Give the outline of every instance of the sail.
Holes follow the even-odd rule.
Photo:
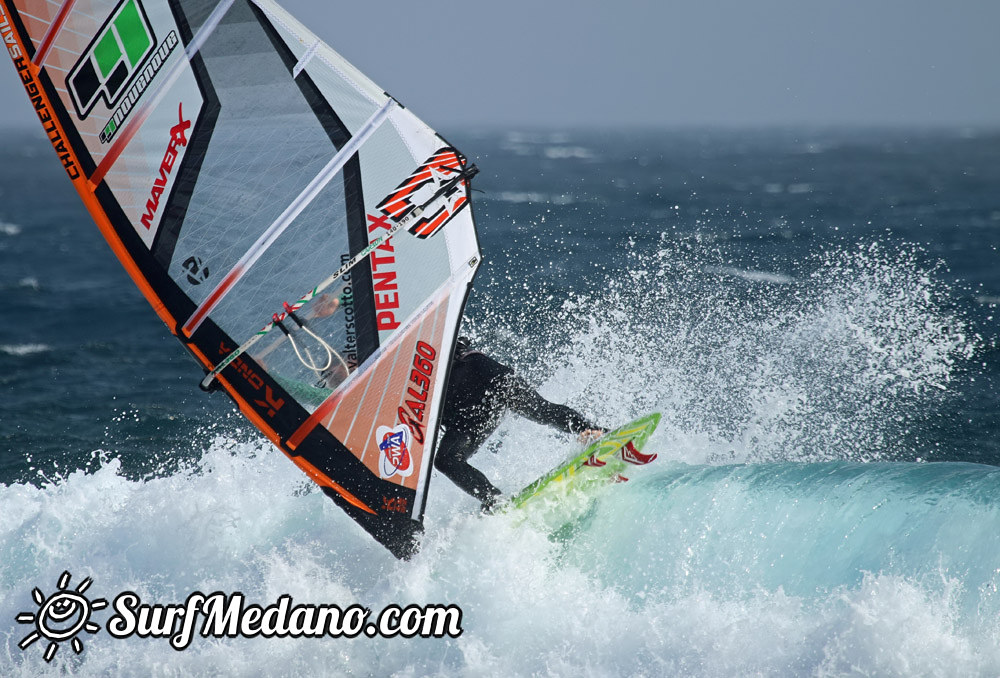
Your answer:
[[[102,233],[156,312],[206,371],[205,386],[224,389],[242,412],[332,499],[398,557],[410,554],[421,527],[448,370],[463,307],[480,259],[469,195],[473,167],[446,141],[270,0],[0,0],[0,34],[55,152]]]

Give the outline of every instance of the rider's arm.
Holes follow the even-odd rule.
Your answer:
[[[507,404],[510,409],[538,423],[550,426],[567,432],[576,434],[591,430],[600,430],[600,427],[592,423],[575,410],[565,405],[551,403],[543,398],[521,378],[511,374],[507,379],[506,388]]]

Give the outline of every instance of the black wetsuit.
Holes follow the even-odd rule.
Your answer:
[[[442,420],[445,430],[438,447],[434,463],[435,467],[462,489],[482,502],[485,509],[492,508],[501,493],[481,472],[470,465],[467,461],[497,427],[504,412],[509,409],[535,422],[548,425],[570,433],[600,428],[569,407],[552,403],[544,399],[510,368],[477,351],[460,351],[454,359]]]

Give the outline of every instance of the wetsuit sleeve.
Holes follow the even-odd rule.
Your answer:
[[[447,429],[444,434],[437,449],[433,465],[460,488],[481,502],[484,510],[492,508],[497,502],[502,493],[488,479],[483,473],[469,464],[468,459],[476,452],[483,442],[485,436],[478,436],[455,429]]]
[[[552,403],[544,399],[521,378],[514,375],[508,375],[505,386],[506,404],[510,409],[533,421],[559,429],[569,433],[577,433],[590,429],[601,428],[589,421],[580,414],[568,406]]]

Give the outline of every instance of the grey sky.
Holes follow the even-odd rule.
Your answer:
[[[447,126],[613,126],[634,125],[931,124],[1000,126],[1000,0],[688,0],[681,2],[642,0],[506,0],[502,2],[423,0],[417,2],[286,0],[282,4],[343,55],[431,125],[447,133]],[[0,111],[5,122],[30,122],[33,114],[10,65],[0,65]]]

